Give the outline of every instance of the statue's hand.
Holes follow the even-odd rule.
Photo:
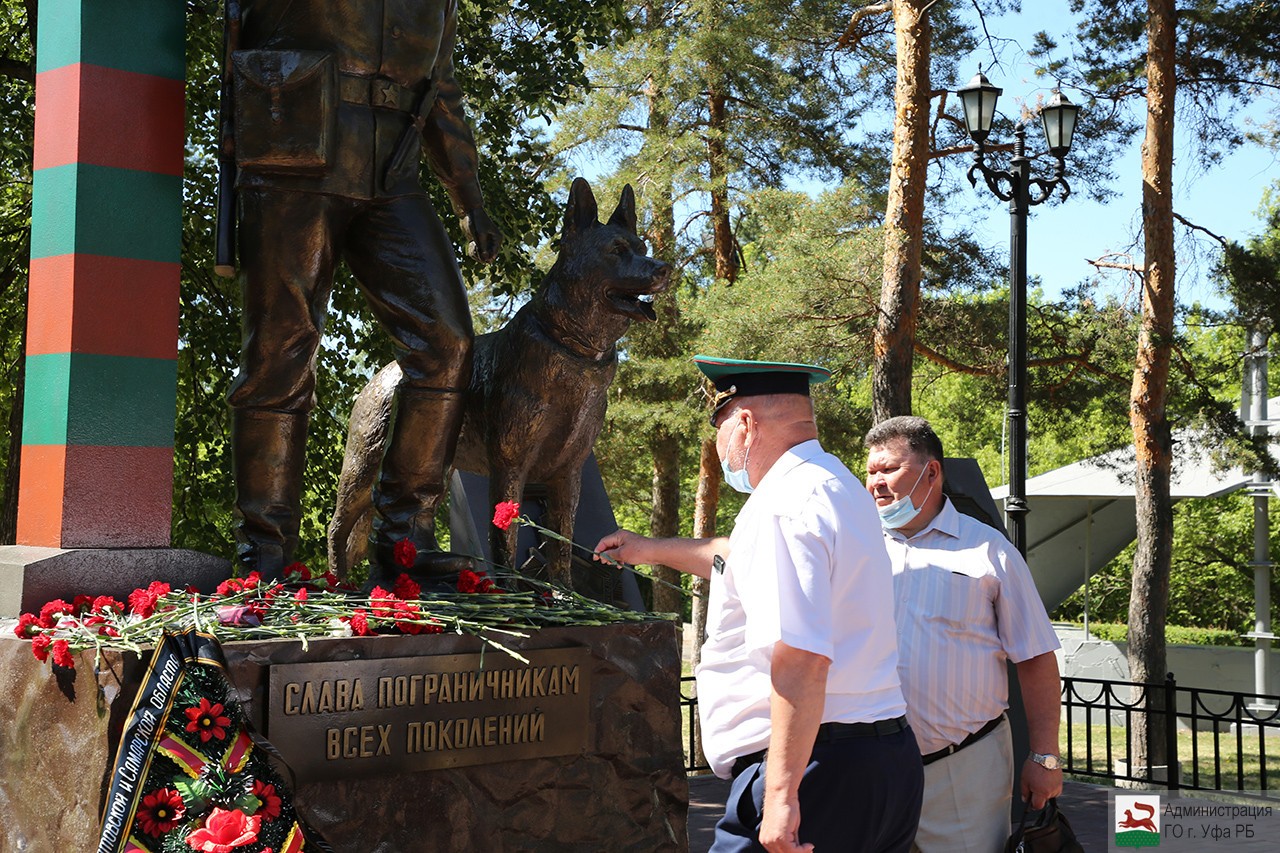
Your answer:
[[[470,256],[483,263],[491,263],[497,256],[503,238],[496,226],[483,208],[477,208],[468,212],[462,219],[462,226],[468,241],[467,251]]]

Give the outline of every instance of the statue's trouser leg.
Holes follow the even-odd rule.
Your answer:
[[[401,571],[428,578],[457,572],[471,567],[470,557],[440,550],[435,535],[435,516],[444,496],[445,477],[456,446],[463,401],[460,392],[427,391],[403,387],[398,392],[389,441],[373,496],[376,513],[373,535],[374,577],[393,578]],[[403,554],[397,561],[395,550],[398,543],[406,540],[414,545],[412,562]]]
[[[309,411],[315,406],[315,358],[324,325],[335,260],[331,234],[336,230],[336,222],[351,211],[338,200],[315,194],[246,189],[241,191],[240,249],[243,335],[240,368],[227,398],[233,413],[232,438],[235,472],[237,561],[244,571],[257,570],[274,579],[291,560],[300,534],[302,482]]]
[[[403,374],[382,467],[372,498],[376,514],[372,538],[372,578],[391,579],[403,571],[426,578],[443,577],[471,566],[469,557],[438,550],[434,521],[442,498],[462,419],[462,391],[470,380],[473,336],[469,305],[449,238],[426,197],[404,197],[370,205],[347,229],[344,256],[365,292],[370,307],[397,346],[395,353]],[[395,560],[395,544],[403,540],[412,542],[416,556],[409,566]]]
[[[232,425],[232,440],[236,490],[235,516],[236,520],[237,562],[245,573],[256,570],[269,580],[280,579],[299,542],[300,504],[308,414],[247,410],[234,410]]]

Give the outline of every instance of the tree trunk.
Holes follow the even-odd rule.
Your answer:
[[[680,445],[677,438],[660,433],[654,437],[651,443],[653,458],[653,501],[650,524],[651,535],[660,538],[675,537],[678,533],[679,505],[679,467]],[[653,587],[653,609],[658,612],[681,613],[684,606],[680,589],[681,573],[677,570],[663,565],[654,565],[653,569],[655,577],[664,583],[655,583]]]
[[[713,245],[716,278],[732,284],[736,279],[739,267],[729,214],[727,154],[724,141],[727,127],[726,99],[719,87],[722,81],[713,78],[709,83],[709,97],[708,164]]]
[[[1172,446],[1166,407],[1173,335],[1175,267],[1172,172],[1174,135],[1175,73],[1175,0],[1148,0],[1147,116],[1142,155],[1143,187],[1144,266],[1142,318],[1131,397],[1131,417],[1137,464],[1136,497],[1137,548],[1134,560],[1130,605],[1128,658],[1131,678],[1134,682],[1162,683],[1166,674],[1165,636],[1173,528],[1170,489]],[[1165,752],[1166,719],[1161,715],[1138,716],[1132,733],[1135,765],[1153,767],[1177,760]]]
[[[701,447],[699,477],[695,503],[694,527],[693,534],[695,538],[710,538],[716,535],[716,517],[718,508],[721,474],[720,465],[714,438],[703,440]],[[709,579],[695,577],[692,581],[692,617],[693,647],[692,664],[695,668],[701,662],[701,647],[706,638],[707,607],[710,590]],[[705,763],[700,725],[696,716],[691,722],[694,736],[694,756],[700,759],[698,763]]]
[[[885,247],[880,307],[873,344],[872,415],[876,423],[894,416],[911,414],[912,372],[920,288],[923,223],[929,147],[930,58],[931,28],[923,0],[895,0],[893,5],[896,39],[895,115],[892,159],[885,224]]]

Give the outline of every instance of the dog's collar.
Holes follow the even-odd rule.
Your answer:
[[[557,326],[558,332],[553,330],[553,325],[540,316],[538,312],[533,312],[533,317],[544,337],[558,347],[578,358],[599,364],[611,363],[616,353],[615,347],[611,347],[606,350],[601,351],[581,341],[564,331],[563,327]]]

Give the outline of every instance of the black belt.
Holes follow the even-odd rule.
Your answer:
[[[950,745],[941,750],[922,756],[923,765],[927,765],[957,752],[976,742],[994,730],[1004,720],[1004,714],[1001,715],[985,724],[983,727],[969,735],[957,744]]]
[[[896,718],[879,720],[871,722],[848,723],[828,722],[820,725],[815,740],[815,745],[823,743],[853,738],[887,736],[909,729],[905,715]],[[749,767],[762,762],[768,750],[760,750],[753,753],[737,758],[732,765],[731,774],[734,778]]]

